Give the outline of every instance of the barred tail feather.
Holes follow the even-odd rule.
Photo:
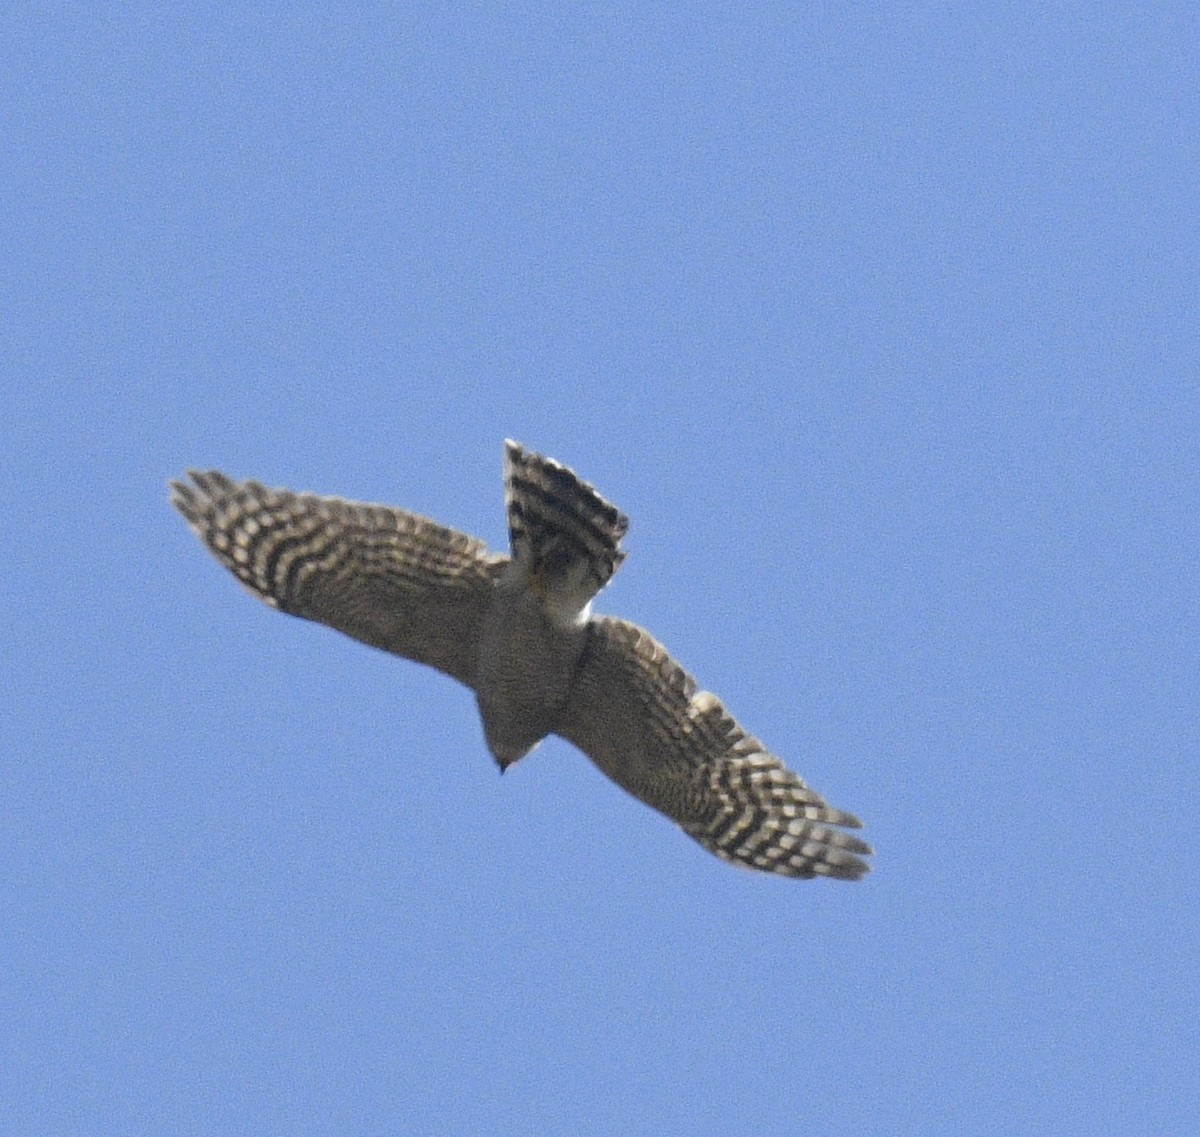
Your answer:
[[[505,443],[506,502],[513,558],[527,570],[534,589],[558,607],[582,610],[590,599],[604,587],[626,555],[619,545],[628,528],[628,518],[566,466],[528,451],[511,439]]]

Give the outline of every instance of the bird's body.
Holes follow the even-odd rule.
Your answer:
[[[475,692],[488,746],[503,770],[526,754],[554,729],[558,713],[569,697],[572,680],[587,641],[587,621],[562,622],[553,618],[537,595],[528,586],[526,567],[513,560],[496,587],[481,628]]]
[[[534,748],[555,726],[567,699],[587,641],[591,601],[608,580],[623,557],[618,545],[628,526],[627,519],[566,468],[511,443],[506,448],[505,472],[506,498],[513,555],[496,585],[481,627],[478,669],[474,686],[488,745],[502,770]]]
[[[577,745],[613,780],[674,821],[711,852],[736,864],[796,877],[859,878],[868,871],[869,845],[842,830],[860,826],[855,817],[832,808],[731,718],[715,695],[701,691],[648,632],[624,621],[591,615],[591,603],[624,559],[625,516],[567,468],[510,442],[506,444],[505,482],[512,557],[489,554],[480,541],[403,510],[269,489],[256,482],[238,483],[216,472],[192,473],[192,483],[173,483],[175,503],[210,549],[249,589],[274,608],[323,623],[379,648],[437,668],[474,689],[488,746],[503,770],[555,732]]]

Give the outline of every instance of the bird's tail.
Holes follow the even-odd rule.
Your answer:
[[[628,518],[567,467],[507,440],[505,464],[506,501],[513,558],[528,571],[531,584],[544,600],[566,617],[578,615],[610,579],[626,555],[619,545],[628,527]]]

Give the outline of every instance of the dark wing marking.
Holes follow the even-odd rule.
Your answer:
[[[327,625],[368,644],[433,667],[471,686],[474,680],[480,625],[495,583],[508,558],[489,555],[483,542],[404,510],[268,488],[255,481],[237,482],[216,471],[191,472],[191,483],[174,481],[172,501],[212,552],[253,594],[279,610]]]
[[[794,877],[826,876],[854,880],[870,871],[864,857],[873,852],[865,842],[841,829],[862,827],[857,817],[833,808],[735,722],[714,694],[697,692],[694,681],[645,630],[621,620],[599,618],[591,623],[589,642],[556,732],[578,746],[615,782],[673,820],[704,847],[731,863]]]

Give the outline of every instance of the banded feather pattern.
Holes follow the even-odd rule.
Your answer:
[[[534,580],[563,578],[575,566],[584,566],[588,579],[589,598],[603,588],[627,555],[618,547],[628,528],[628,517],[601,496],[594,487],[557,462],[529,452],[511,439],[505,443],[506,504],[513,557],[526,564]]]
[[[199,537],[244,586],[270,606],[293,615],[323,623],[375,647],[432,666],[471,686],[475,683],[479,630],[496,582],[509,558],[489,554],[483,542],[416,514],[396,508],[268,488],[257,481],[237,482],[216,471],[189,471],[190,482],[172,482],[172,500]]]
[[[597,616],[566,708],[555,730],[584,750],[617,784],[675,820],[686,833],[720,858],[738,865],[801,878],[824,876],[854,881],[869,872],[870,845],[841,829],[862,827],[856,816],[832,807],[755,738],[740,727],[713,693],[698,690],[693,679],[647,631],[625,621]]]

